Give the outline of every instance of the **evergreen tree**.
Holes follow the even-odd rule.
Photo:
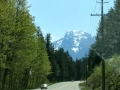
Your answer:
[[[38,87],[40,84],[41,83],[47,82],[47,75],[50,74],[51,67],[50,62],[48,58],[47,51],[45,44],[44,38],[41,31],[40,27],[37,27],[37,48],[36,46],[37,50],[37,55],[35,59],[33,61],[32,59],[31,66],[31,71],[30,69],[31,73],[30,85],[29,86],[33,85],[31,86],[35,87]]]
[[[54,49],[54,48],[51,42],[51,35],[49,34],[47,34],[45,38],[46,45],[48,57],[49,57],[49,61],[51,62],[51,68],[52,66],[51,70],[52,69],[51,73],[48,77],[48,78],[51,82],[55,81],[54,75],[56,71],[56,68],[59,68],[55,66],[57,65],[54,57],[55,52]]]
[[[76,60],[76,72],[77,76],[76,74],[76,80],[80,80],[83,79],[83,75],[82,77],[83,73],[82,75],[83,70],[82,65],[82,61],[77,59]]]
[[[119,18],[120,10],[120,1],[118,0],[116,0],[114,6],[114,8],[111,8],[109,11],[105,16],[104,14],[104,23],[103,21],[104,25],[104,29],[103,36],[102,35],[101,24],[101,20],[98,28],[98,30],[96,40],[96,41],[93,48],[95,51],[101,55],[103,54],[103,57],[101,58],[110,58],[115,54],[119,54],[120,52],[120,45],[119,47],[120,42],[119,37],[120,39],[119,35],[120,31],[118,30],[120,29],[119,26],[120,16]],[[99,48],[99,47],[103,47],[104,48]]]

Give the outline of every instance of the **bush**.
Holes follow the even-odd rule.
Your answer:
[[[80,90],[91,90],[91,88],[85,85],[87,84],[84,83],[80,83],[79,86],[80,86]]]
[[[119,90],[120,88],[120,56],[115,56],[110,60],[105,60],[105,87],[106,89],[104,90]],[[94,68],[94,71],[88,79],[88,85],[94,90],[101,90],[102,82],[101,83],[102,80],[101,63],[100,66]]]

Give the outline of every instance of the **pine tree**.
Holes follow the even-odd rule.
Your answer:
[[[119,18],[120,10],[120,1],[118,0],[116,0],[114,6],[114,8],[111,8],[107,14],[105,15],[104,16],[104,28],[103,37],[102,35],[101,24],[101,20],[98,28],[98,30],[96,40],[96,41],[93,48],[95,51],[101,55],[102,52],[104,55],[102,58],[110,58],[115,54],[119,54],[120,52],[119,47],[120,49],[119,43],[120,45],[119,35],[120,31],[118,30],[120,29],[119,26],[120,16]],[[100,47],[103,46],[104,50],[100,48],[98,47]],[[103,39],[104,41],[104,46],[103,43]]]
[[[51,71],[52,69],[51,73],[52,72],[48,77],[48,79],[52,82],[56,81],[55,80],[54,75],[55,77],[56,68],[58,68],[59,70],[59,68],[56,63],[55,57],[54,54],[55,56],[55,51],[53,46],[51,42],[51,35],[52,34],[48,33],[45,38],[46,45],[48,57],[49,57],[49,61],[51,62]]]
[[[30,82],[31,82],[29,86],[33,85],[33,87],[38,87],[40,83],[48,82],[47,81],[47,75],[51,74],[50,73],[51,67],[50,62],[48,58],[47,51],[45,44],[44,38],[41,31],[40,27],[37,27],[37,48],[36,46],[37,50],[37,54],[36,58],[32,61],[31,66],[31,77]]]

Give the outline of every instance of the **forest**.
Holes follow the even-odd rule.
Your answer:
[[[88,74],[87,82],[88,80],[87,85],[89,86],[93,89],[91,90],[101,90],[102,88],[102,62],[98,63],[99,61],[97,60],[104,60],[105,62],[105,90],[120,90],[120,0],[115,0],[114,3],[114,7],[110,8],[107,14],[104,14],[103,19],[103,23],[102,25],[102,21],[99,22],[99,25],[97,31],[96,41],[91,47],[89,55],[89,57],[87,57],[92,59],[90,61],[88,58],[88,62],[91,62],[87,64],[88,68],[90,63],[91,65],[89,66],[95,67],[91,69],[87,68],[88,70],[87,76]],[[99,58],[95,58],[93,53],[96,53]],[[98,61],[95,66],[93,63],[94,62],[95,62]],[[104,24],[104,29],[103,26]],[[101,29],[103,28],[103,30]]]
[[[61,47],[58,51],[54,50],[54,48],[51,42],[51,35],[48,33],[45,38],[42,33],[41,29],[38,25],[37,27],[34,22],[35,18],[34,16],[30,15],[29,10],[29,6],[27,6],[27,4],[26,0],[0,0],[0,90],[24,90],[28,88],[35,88],[40,87],[40,84],[45,82],[49,83],[53,83],[62,81],[75,80],[79,80],[84,78],[84,73],[82,73],[82,67],[85,66],[81,63],[84,61],[79,60],[73,61],[72,57],[70,56],[68,51],[63,51],[65,50]]]
[[[34,22],[35,21],[35,17],[29,14],[29,7],[27,4],[26,0],[0,0],[0,90],[25,90],[31,88],[36,88],[40,87],[40,84],[45,82],[50,83],[55,83],[64,81],[79,80],[86,80],[86,84],[92,88],[96,90],[101,90],[101,62],[103,58],[105,60],[106,68],[105,67],[106,73],[106,90],[119,90],[120,86],[120,65],[119,67],[120,60],[119,62],[120,55],[119,57],[120,51],[120,30],[119,26],[120,22],[120,0],[116,0],[114,4],[114,7],[110,9],[108,13],[104,15],[104,36],[102,36],[101,24],[101,20],[100,22],[97,31],[96,41],[91,47],[89,51],[89,54],[84,57],[80,59],[73,60],[68,51],[64,51],[63,47],[55,51],[53,44],[52,46],[51,37],[52,37],[50,33],[47,33],[45,37],[43,35],[40,26],[36,26]],[[104,53],[103,57],[100,53]],[[103,42],[104,39],[104,44]]]

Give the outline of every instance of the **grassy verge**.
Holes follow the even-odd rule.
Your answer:
[[[48,83],[48,86],[55,84],[57,82],[51,82],[53,83]]]
[[[79,84],[81,90],[91,90],[91,88],[87,86],[86,85],[84,82]]]

